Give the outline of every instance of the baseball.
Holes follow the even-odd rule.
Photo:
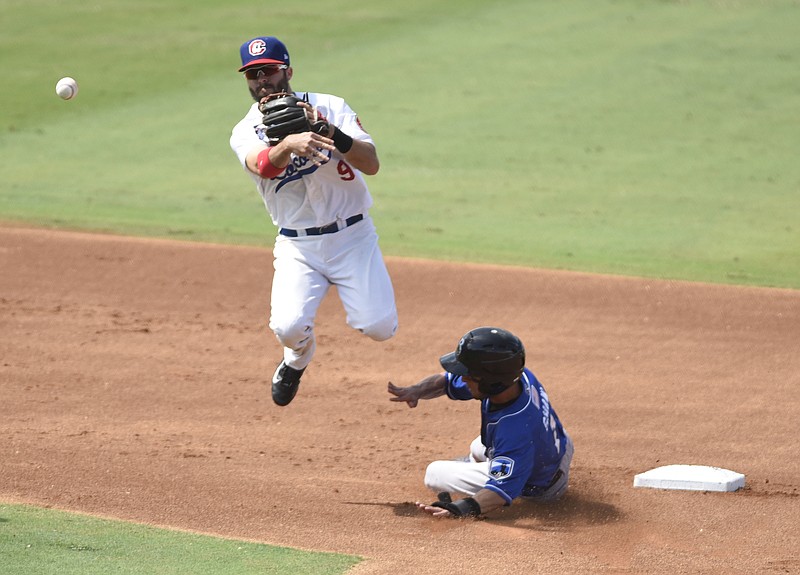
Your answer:
[[[78,84],[72,77],[64,77],[57,82],[56,87],[56,92],[58,96],[65,100],[69,100],[75,97],[78,92]]]

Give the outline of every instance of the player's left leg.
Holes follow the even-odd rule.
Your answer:
[[[398,326],[398,317],[393,286],[378,243],[378,236],[371,218],[366,217],[363,221],[329,236],[336,249],[336,258],[328,263],[328,279],[337,286],[337,290],[346,312],[346,321],[350,326],[377,341],[387,340],[395,334]]]
[[[480,434],[470,443],[470,454],[466,457],[450,461],[434,461],[427,468],[425,478],[425,485],[436,492],[460,493],[472,496],[483,487],[490,477],[489,472],[490,468],[486,455],[486,446],[482,443]]]
[[[437,493],[441,492],[458,493],[468,496],[473,496],[484,487],[491,478],[489,474],[489,462],[446,461],[442,460],[430,463],[427,468],[424,480],[425,486]]]

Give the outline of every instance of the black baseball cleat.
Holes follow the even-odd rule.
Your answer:
[[[272,380],[272,396],[274,403],[280,406],[286,406],[293,400],[299,388],[300,380],[305,368],[298,370],[286,365],[283,360],[277,368]]]

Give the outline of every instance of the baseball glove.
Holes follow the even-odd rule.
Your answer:
[[[269,96],[260,102],[259,109],[263,115],[262,122],[270,145],[275,145],[289,135],[310,131],[327,136],[329,132],[329,124],[325,119],[299,105],[303,100],[285,92],[280,92]],[[309,120],[309,113],[314,118],[313,122]]]

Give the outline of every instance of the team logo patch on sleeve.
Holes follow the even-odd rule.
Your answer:
[[[513,460],[507,457],[502,456],[492,459],[489,472],[493,479],[500,480],[509,477],[512,473],[514,464]]]

